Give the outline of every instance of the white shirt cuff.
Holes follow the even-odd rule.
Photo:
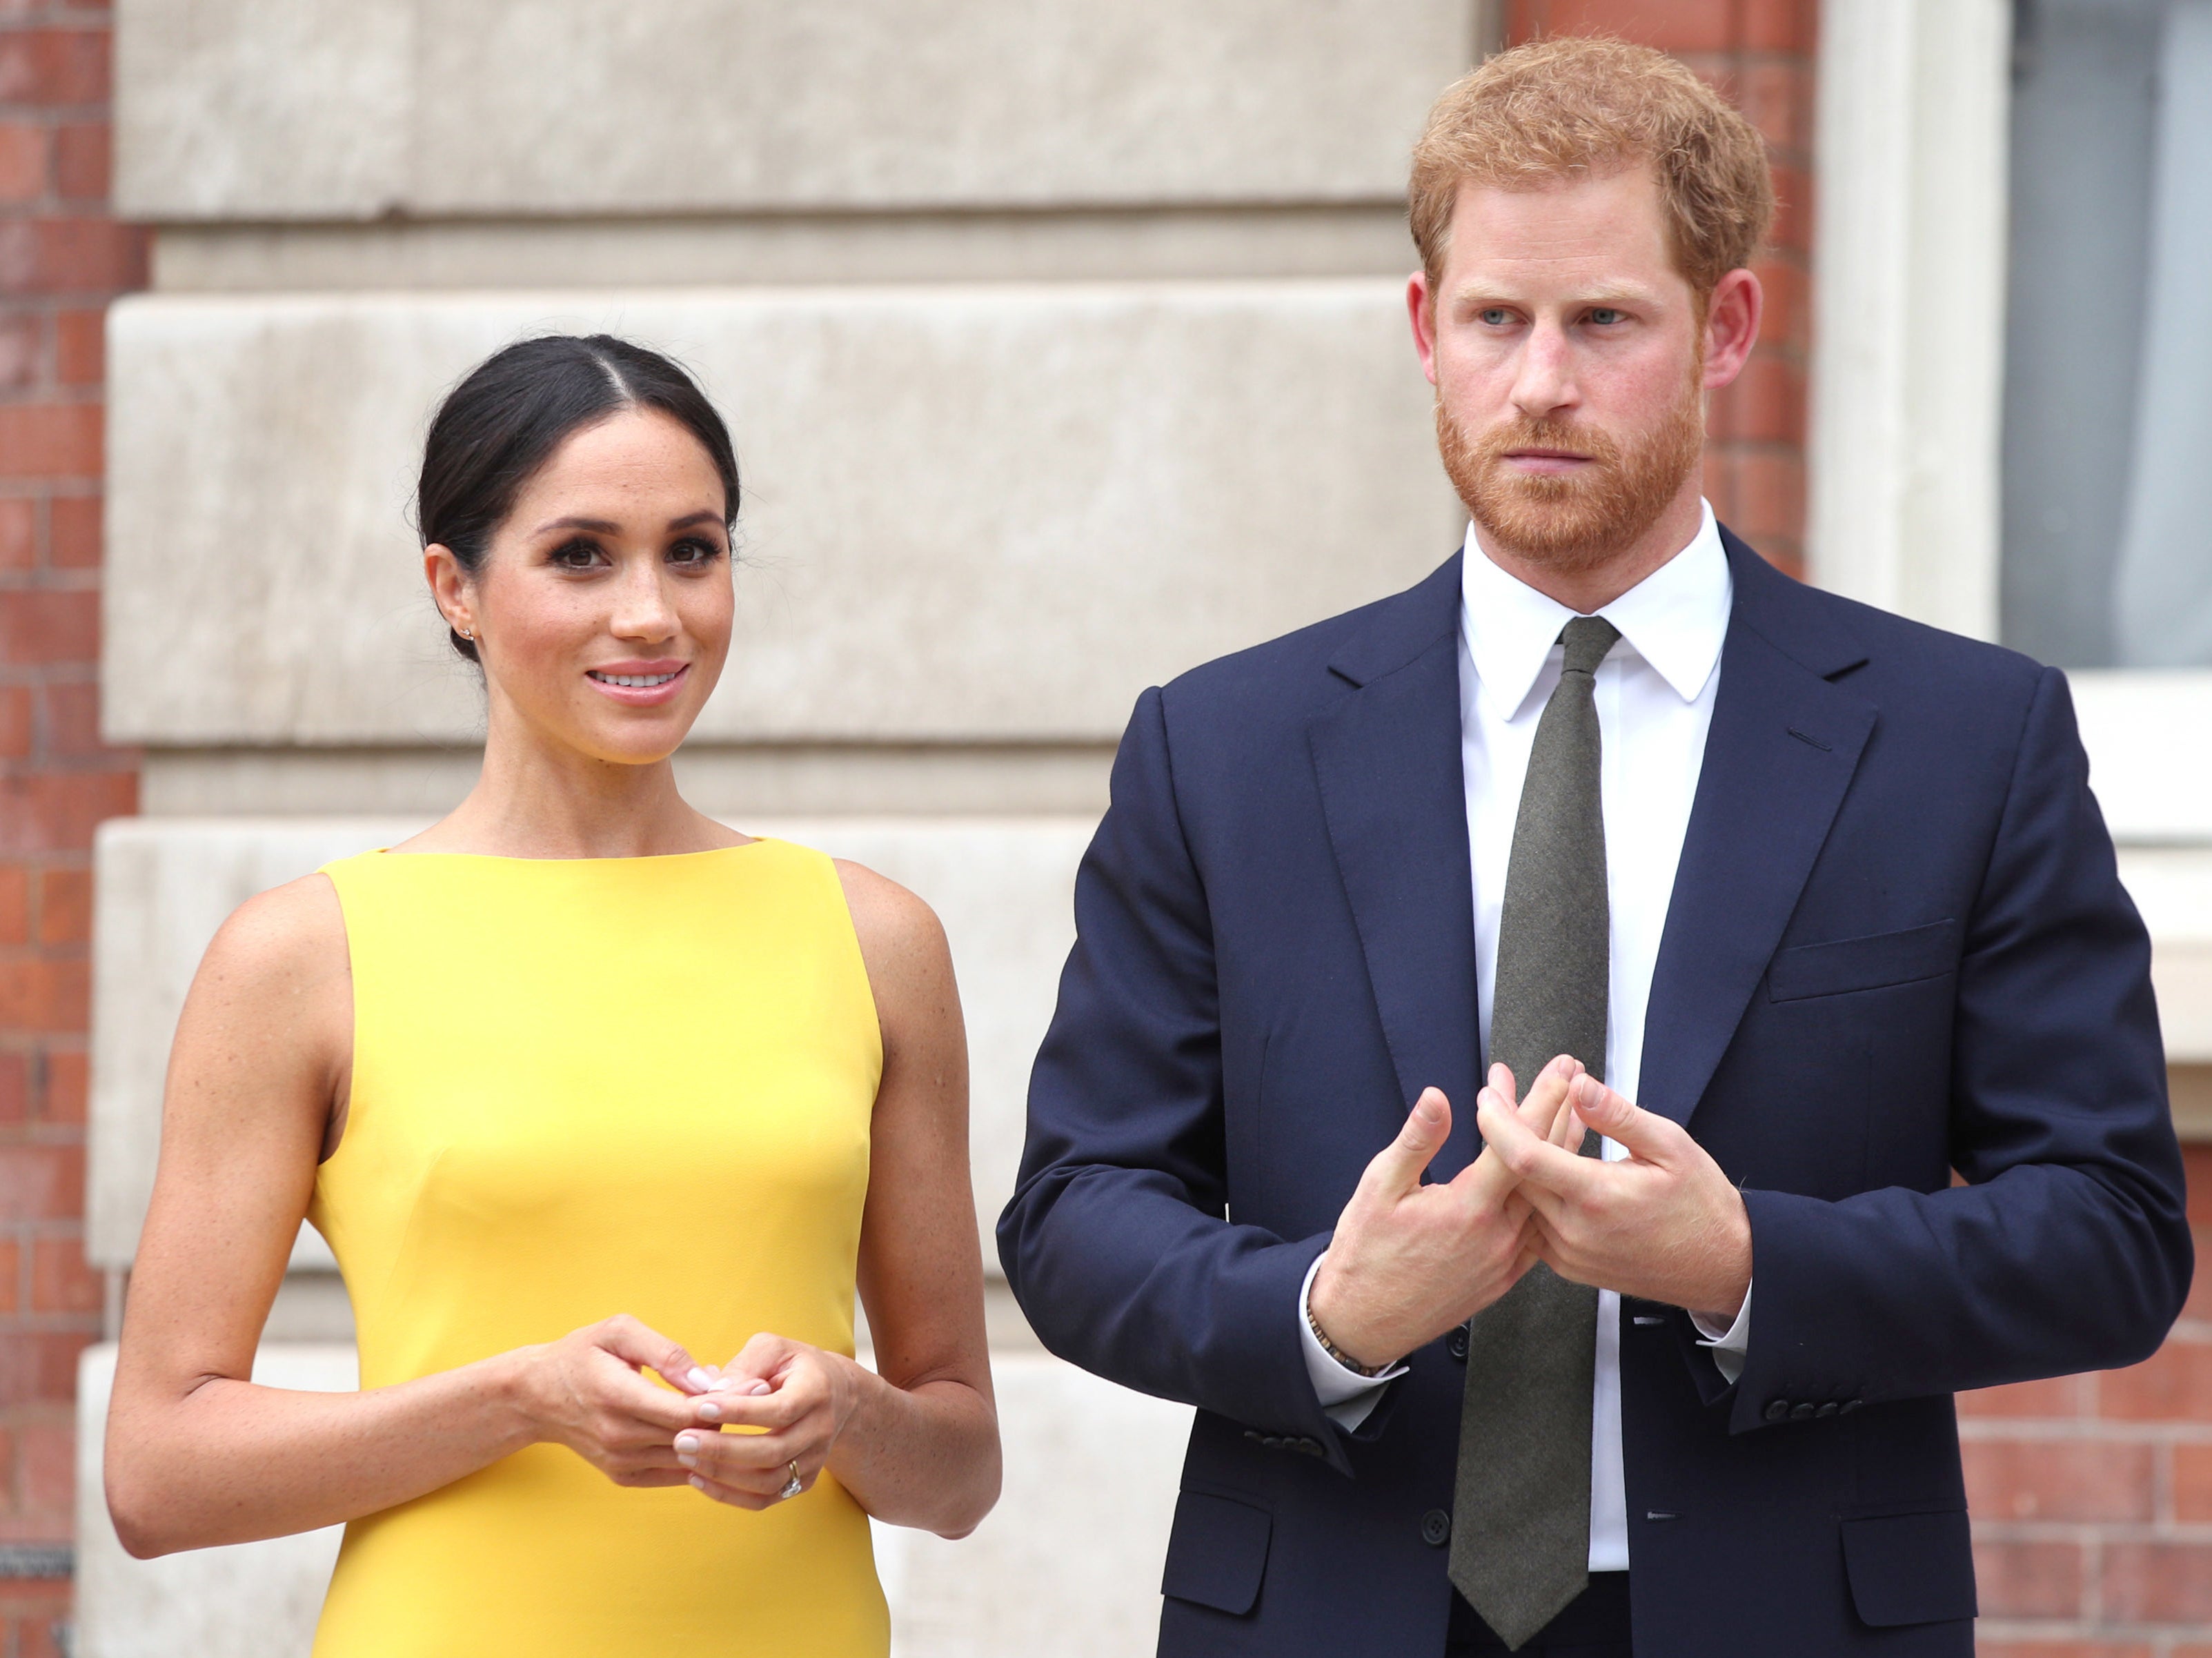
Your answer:
[[[1302,1282],[1297,1313],[1299,1333],[1309,1377],[1325,1413],[1340,1427],[1351,1432],[1363,1423],[1378,1400],[1380,1388],[1407,1370],[1401,1362],[1370,1378],[1360,1376],[1328,1354],[1315,1336],[1309,1311],[1310,1291],[1322,1257],[1317,1256]]]
[[[1738,1381],[1743,1370],[1748,1344],[1751,1288],[1747,1286],[1742,1303],[1733,1322],[1723,1331],[1717,1331],[1710,1322],[1692,1311],[1689,1315],[1701,1339],[1699,1345],[1708,1349],[1724,1379],[1732,1384]]]

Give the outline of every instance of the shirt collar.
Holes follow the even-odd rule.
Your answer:
[[[1717,665],[1732,604],[1732,580],[1711,506],[1701,501],[1701,526],[1679,554],[1598,612],[1621,631],[1623,643],[1650,665],[1686,702],[1696,700]],[[1495,708],[1509,719],[1521,711],[1564,627],[1576,613],[1506,573],[1484,554],[1470,524],[1462,562],[1462,635],[1479,679]]]

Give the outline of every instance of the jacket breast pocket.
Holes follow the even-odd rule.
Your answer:
[[[1955,969],[1960,948],[1960,927],[1956,920],[1947,920],[1900,931],[1797,946],[1778,951],[1770,964],[1767,981],[1770,1000],[1782,1002],[1891,987],[1938,977]]]
[[[1249,1613],[1257,1601],[1272,1534],[1272,1512],[1259,1503],[1188,1489],[1179,1495],[1161,1588],[1164,1594],[1236,1615]]]
[[[1972,1619],[1978,1612],[1968,1515],[1963,1508],[1917,1512],[1897,1512],[1847,1516],[1841,1521],[1842,1545],[1854,1604],[1861,1619],[1870,1626],[1883,1627]]]

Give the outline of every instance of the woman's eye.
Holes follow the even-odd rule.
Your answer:
[[[588,568],[599,559],[599,549],[587,542],[578,541],[565,544],[554,552],[550,560],[556,567],[574,569]]]
[[[720,556],[719,549],[710,544],[696,540],[687,540],[679,543],[671,549],[669,556],[671,562],[680,565],[702,566],[711,562]]]

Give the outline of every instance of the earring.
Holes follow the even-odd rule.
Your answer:
[[[462,628],[457,629],[461,638],[472,642],[476,638],[472,629]]]

